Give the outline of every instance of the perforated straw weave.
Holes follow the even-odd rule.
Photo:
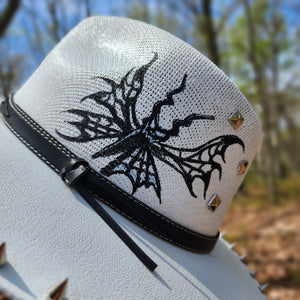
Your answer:
[[[261,130],[258,119],[246,99],[222,71],[203,55],[192,47],[169,33],[150,25],[129,19],[113,17],[93,17],[83,21],[68,34],[51,52],[36,71],[15,96],[16,103],[47,131],[78,156],[87,160],[96,171],[104,174],[106,178],[123,190],[173,220],[187,227],[203,234],[214,235],[221,224],[231,200],[246,174],[237,176],[237,169],[240,161],[245,160],[249,162],[247,170],[254,156],[260,140]],[[234,136],[243,142],[244,148],[237,142],[227,145],[223,161],[221,156],[217,156],[213,159],[221,166],[221,178],[218,169],[213,170],[207,188],[199,176],[189,180],[182,175],[180,167],[165,151],[173,153],[179,161],[187,157],[188,153],[195,153],[204,145],[214,139],[227,135]],[[128,123],[131,127],[131,131],[117,125],[111,110],[103,103],[108,103],[115,108],[116,115],[124,117],[123,107],[127,105],[124,94],[129,92],[130,84],[134,84],[136,95],[134,110],[136,123],[130,115]],[[147,148],[135,147],[123,141],[133,129],[145,129],[148,117]],[[237,108],[244,119],[242,126],[235,131],[227,119]],[[215,193],[220,197],[221,203],[215,211],[208,210],[207,203]],[[207,150],[192,159],[206,161],[210,158]],[[156,110],[160,101],[165,101],[172,91],[173,104],[166,103]],[[212,164],[205,164],[200,172],[209,172]],[[87,127],[87,119],[90,127],[85,129],[84,138],[78,124]],[[94,138],[100,131],[105,131],[106,138]],[[121,84],[127,74],[127,85],[122,91]],[[113,86],[112,81],[116,84],[115,99],[112,95]],[[134,181],[139,171],[140,184]],[[190,165],[197,166],[198,162],[192,161]],[[174,124],[178,124],[178,133],[174,128]],[[119,149],[116,145],[117,141],[122,144]],[[211,147],[210,152],[216,151],[216,147]],[[211,116],[205,119],[198,116]],[[184,166],[187,175],[189,168]],[[110,166],[114,161],[116,166]],[[153,122],[148,121],[152,116]],[[159,123],[154,122],[155,117]]]

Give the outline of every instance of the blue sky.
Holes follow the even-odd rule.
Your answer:
[[[33,22],[37,23],[39,28],[46,33],[46,29],[43,29],[45,23],[49,22],[49,16],[46,7],[45,0],[36,1],[28,0],[23,0],[22,5],[8,31],[5,38],[1,40],[0,50],[5,52],[5,57],[9,57],[18,54],[25,56],[25,73],[24,80],[35,70],[44,57],[51,49],[55,44],[47,34],[43,34],[43,38],[44,51],[37,51],[32,45],[32,41],[36,36]],[[128,11],[128,1],[124,0],[104,0],[100,1],[94,0],[90,0],[92,15],[118,15],[124,16],[127,8]],[[296,30],[300,28],[300,20],[299,16],[300,8],[300,1],[292,0],[282,1],[280,12],[284,14],[288,25],[288,35],[291,39],[295,39]],[[64,10],[67,16],[66,18],[61,17],[64,21],[65,25],[70,29],[74,27],[79,21],[85,18],[85,11],[81,1],[77,0],[73,1],[69,0],[63,0],[64,6]],[[233,5],[233,0],[225,0],[221,1],[213,1],[213,13],[217,19],[222,15],[222,11]],[[243,13],[242,8],[234,10],[229,19],[229,24],[233,24],[236,20],[237,16]],[[151,10],[156,10],[158,4],[163,6],[165,1],[151,0],[147,2]],[[33,19],[29,17],[28,10],[34,10],[37,17]],[[294,67],[299,68],[300,64],[300,60],[298,57],[297,63]],[[186,24],[192,20],[180,20]],[[298,12],[294,7],[298,4]],[[0,7],[4,5],[3,0]]]

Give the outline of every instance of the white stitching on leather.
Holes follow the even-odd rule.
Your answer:
[[[59,173],[59,170],[53,165],[44,157],[34,148],[18,134],[7,122],[4,118],[5,117],[1,116],[4,122],[7,126],[19,139],[37,155],[43,160],[53,169],[58,173]]]
[[[69,157],[71,158],[75,158],[75,156],[67,149],[64,146],[60,145],[58,141],[54,140],[52,136],[51,136],[43,129],[32,120],[27,117],[24,113],[24,112],[20,110],[16,105],[15,107],[11,101],[11,105],[15,112],[27,123],[34,129],[39,133],[53,145],[60,150]]]
[[[85,190],[94,196],[94,197],[108,205],[118,212],[138,225],[155,235],[168,242],[172,244],[193,252],[202,253],[207,253],[207,251],[201,251],[197,249],[186,247],[186,246],[179,243],[173,241],[159,234],[133,219],[129,216],[120,210],[110,203],[108,202],[98,195],[94,193],[90,190],[84,187]]]
[[[212,238],[206,237],[186,229],[166,218],[165,218],[159,214],[154,210],[140,202],[130,195],[125,192],[117,186],[100,175],[95,171],[92,168],[90,171],[100,178],[105,181],[109,184],[112,185],[123,194],[127,197],[128,197],[133,201],[141,206],[146,209],[153,214],[174,226],[181,230],[185,232],[193,235],[202,239],[211,240],[215,240],[215,238]]]

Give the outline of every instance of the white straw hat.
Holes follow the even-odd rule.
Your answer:
[[[0,270],[0,288],[13,297],[24,299],[40,298],[52,285],[68,277],[67,299],[260,299],[264,297],[238,257],[219,236],[218,231],[231,201],[248,170],[260,141],[261,131],[259,121],[246,99],[222,71],[195,49],[167,32],[150,25],[129,19],[112,17],[94,17],[85,20],[72,30],[50,53],[37,70],[12,99],[2,104],[0,159],[1,206],[0,215],[0,243],[6,241],[8,262]],[[113,219],[113,221],[100,209],[98,199],[106,204],[101,204]],[[153,270],[158,265],[153,273],[147,270],[140,261]],[[113,230],[96,214],[101,215]]]

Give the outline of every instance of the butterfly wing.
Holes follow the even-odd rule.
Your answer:
[[[81,119],[78,121],[67,122],[71,125],[75,126],[79,131],[79,135],[75,136],[70,136],[63,134],[56,129],[56,133],[61,137],[67,140],[75,142],[87,142],[98,139],[112,138],[121,138],[141,126],[137,119],[135,109],[137,99],[142,90],[143,86],[144,76],[151,65],[156,61],[158,57],[157,53],[155,53],[153,59],[149,62],[136,70],[132,69],[121,79],[120,83],[116,83],[114,80],[104,77],[95,77],[102,80],[110,87],[109,90],[101,90],[95,93],[89,95],[81,99],[81,102],[91,99],[97,103],[97,110],[102,112],[101,114],[77,109],[72,109],[65,111],[68,113]]]
[[[204,198],[205,198],[212,174],[216,170],[219,174],[219,179],[221,179],[222,173],[222,167],[221,163],[217,161],[217,157],[220,157],[225,164],[225,153],[229,146],[235,144],[239,144],[244,149],[244,142],[236,136],[232,135],[224,135],[211,140],[197,148],[190,149],[173,147],[163,144],[156,144],[151,146],[152,152],[156,157],[170,166],[175,170],[182,175],[189,190],[192,196],[197,197],[193,190],[193,183],[196,178],[200,178],[204,184]]]
[[[95,77],[105,82],[109,86],[110,90],[109,91],[101,90],[93,94],[91,94],[81,99],[82,102],[88,99],[92,99],[99,105],[109,110],[110,114],[115,118],[123,122],[124,131],[129,131],[140,127],[139,121],[137,120],[136,113],[136,103],[139,96],[143,88],[143,84],[145,75],[150,66],[156,61],[158,57],[157,53],[154,53],[153,59],[148,63],[135,70],[134,68],[128,71],[126,75],[121,79],[120,83],[116,83],[114,80],[104,77]]]
[[[76,117],[80,120],[76,121],[68,121],[69,124],[74,126],[79,132],[79,134],[74,136],[69,136],[64,134],[57,130],[56,129],[56,133],[62,138],[69,141],[83,143],[99,139],[114,138],[118,138],[122,136],[123,129],[123,125],[121,121],[115,118],[111,115],[92,113],[88,111],[72,109],[66,112]]]
[[[106,176],[110,176],[114,174],[123,174],[127,176],[130,180],[133,188],[132,193],[133,195],[137,190],[137,189],[143,186],[146,188],[153,187],[156,193],[158,198],[161,199],[160,190],[161,192],[160,182],[158,172],[155,163],[154,158],[149,150],[141,147],[135,149],[131,151],[125,151],[103,168],[102,167],[101,173]]]

